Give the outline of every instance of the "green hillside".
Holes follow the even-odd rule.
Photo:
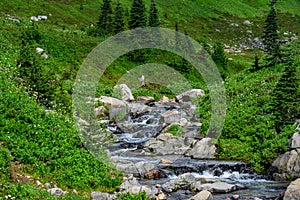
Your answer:
[[[31,196],[35,199],[55,199],[40,187],[36,186],[36,180],[44,183],[48,182],[70,192],[62,199],[85,199],[84,195],[92,191],[103,191],[110,192],[117,191],[120,184],[122,175],[106,162],[99,162],[103,157],[97,160],[84,148],[73,122],[71,101],[73,84],[77,71],[88,54],[101,42],[112,35],[93,36],[100,11],[101,1],[91,0],[53,0],[49,1],[15,0],[1,0],[0,5],[0,149],[0,171],[5,173],[0,173],[0,199],[9,194],[19,199]],[[274,119],[268,112],[272,93],[283,72],[284,64],[262,69],[253,73],[249,71],[257,54],[261,60],[266,54],[260,49],[244,49],[235,54],[226,53],[228,65],[224,73],[228,108],[224,130],[218,144],[218,159],[242,160],[251,164],[257,172],[266,173],[273,159],[287,148],[289,138],[294,131],[294,126],[286,126],[282,134],[277,134],[274,129]],[[237,0],[233,1],[223,0],[156,0],[162,27],[174,29],[177,21],[180,33],[186,31],[191,37],[203,45],[208,46],[207,50],[213,50],[213,46],[218,42],[229,47],[237,47],[250,37],[262,37],[264,22],[269,10],[268,0]],[[159,62],[173,67],[184,75],[194,87],[207,89],[199,74],[192,70],[184,71],[183,66],[192,68],[179,57],[163,51],[154,52],[145,50],[143,60],[132,59],[132,55],[128,54],[119,58],[108,69],[99,84],[97,95],[111,95],[113,87],[126,71],[145,63]],[[50,58],[47,60],[36,56],[34,63],[39,66],[40,80],[44,87],[46,100],[40,101],[35,93],[29,90],[20,78],[20,55],[23,49],[22,40],[33,36],[34,40],[25,55],[30,55],[38,47],[43,48]],[[291,32],[299,37],[300,25],[300,0],[278,0],[277,7],[280,38],[285,38],[284,32]],[[175,96],[162,86],[148,85],[135,91],[134,95],[150,95],[158,99],[164,95],[171,97]],[[198,102],[200,106],[198,112],[203,116],[204,131],[209,121],[209,98]],[[300,71],[300,40],[295,40],[290,47],[294,52],[296,69]],[[126,23],[129,19],[131,0],[122,0]],[[30,23],[30,16],[46,15],[48,20]],[[54,114],[47,114],[46,109],[56,110]],[[145,1],[148,10],[151,1]],[[249,20],[251,24],[245,25],[244,20]],[[113,0],[112,4],[114,9],[117,2]],[[78,194],[72,192],[75,188]],[[251,35],[246,33],[252,31]]]

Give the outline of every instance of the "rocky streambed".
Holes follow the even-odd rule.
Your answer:
[[[288,182],[280,181],[273,181],[266,177],[255,174],[247,163],[240,162],[215,160],[216,148],[212,139],[198,134],[201,127],[201,123],[199,123],[199,118],[195,113],[196,107],[190,99],[205,95],[202,90],[192,90],[177,96],[173,101],[165,97],[158,101],[154,101],[153,97],[138,97],[135,101],[127,87],[122,86],[123,101],[110,97],[101,97],[95,100],[100,101],[105,105],[100,106],[95,109],[97,116],[102,117],[109,117],[111,120],[106,123],[107,128],[113,136],[114,141],[108,148],[110,156],[117,169],[123,171],[128,176],[120,187],[120,192],[126,192],[137,193],[143,190],[154,199],[168,199],[172,200],[193,199],[273,199],[277,199],[284,192],[288,185]],[[175,136],[167,132],[169,128],[175,125],[181,128],[181,133]],[[122,119],[118,118],[121,111]],[[107,111],[105,106],[109,107],[109,112]]]

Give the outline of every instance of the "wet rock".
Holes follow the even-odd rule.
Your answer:
[[[193,89],[188,91],[187,91],[181,94],[176,96],[176,100],[180,102],[185,102],[190,101],[194,98],[196,98],[200,96],[204,96],[205,94],[203,90],[199,89]]]
[[[300,134],[299,132],[295,132],[290,141],[289,148],[291,149],[295,149],[300,148]]]
[[[209,191],[205,190],[204,190],[200,192],[194,196],[188,199],[189,200],[213,200],[213,196],[212,195]]]
[[[232,198],[233,200],[237,200],[241,197],[238,195],[233,195]]]
[[[199,159],[208,158],[214,158],[217,150],[214,144],[212,144],[211,138],[203,138],[202,140],[198,141],[192,149],[185,155],[190,156],[193,158]]]
[[[136,102],[146,104],[148,104],[155,101],[155,99],[153,97],[149,96],[141,96],[137,97],[137,98]]]
[[[197,191],[207,190],[212,192],[215,193],[228,193],[236,190],[236,186],[235,185],[224,182],[214,182],[216,183],[208,184],[210,183],[202,184],[195,184],[194,190],[195,189]]]
[[[164,123],[169,124],[180,121],[181,117],[180,112],[176,110],[172,110],[168,111],[164,113],[161,115]]]
[[[116,195],[112,195],[108,193],[98,192],[92,192],[90,195],[92,199],[93,200],[111,200],[116,199]]]
[[[134,98],[130,89],[126,84],[119,84],[121,85],[116,85],[114,88],[114,96],[123,100],[124,101],[133,101],[134,99]]]
[[[57,197],[65,195],[67,192],[62,190],[62,189],[55,187],[47,190],[48,192],[49,193],[55,197]]]
[[[190,189],[190,186],[196,182],[196,178],[190,173],[184,173],[186,174],[181,174],[177,179],[171,180],[162,185],[162,189],[167,192],[173,192],[178,190],[179,189]]]
[[[298,178],[298,179],[290,183],[290,184],[284,194],[283,200],[294,200],[299,199],[300,195],[300,178]]]

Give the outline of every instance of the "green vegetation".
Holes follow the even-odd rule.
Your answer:
[[[170,133],[175,136],[180,136],[183,132],[184,131],[182,127],[178,125],[171,125],[170,128],[165,132]]]
[[[126,193],[121,195],[118,199],[119,200],[148,200],[151,198],[147,197],[147,196],[145,192],[142,192],[138,194],[134,194]]]
[[[222,0],[218,1],[208,0],[186,1],[177,0],[169,1],[165,0],[147,1],[137,0],[105,1],[101,4],[95,0],[77,1],[41,1],[1,0],[0,5],[1,9],[0,16],[0,125],[0,195],[11,195],[19,200],[29,195],[33,199],[55,199],[35,184],[37,180],[43,183],[49,182],[69,192],[63,199],[82,199],[85,194],[96,190],[110,192],[116,191],[121,181],[121,174],[112,168],[109,162],[104,162],[105,156],[97,159],[87,151],[80,140],[72,118],[71,100],[73,83],[78,69],[85,58],[92,49],[111,34],[130,28],[143,27],[147,25],[171,28],[183,32],[203,44],[215,60],[223,76],[226,90],[228,108],[224,130],[218,143],[220,159],[241,160],[248,162],[259,172],[264,174],[275,157],[286,150],[289,138],[294,131],[293,122],[299,115],[299,96],[300,44],[297,40],[280,50],[282,62],[263,69],[262,58],[266,56],[261,49],[246,50],[241,53],[229,54],[224,52],[224,45],[238,46],[242,39],[237,39],[249,29],[253,31],[252,37],[261,37],[265,32],[265,37],[282,38],[284,32],[300,33],[300,16],[299,12],[300,2],[295,0],[277,1],[276,6],[277,16],[274,16],[275,6],[271,4],[271,10],[268,17],[269,6],[266,0],[253,1],[239,0],[234,1]],[[112,95],[113,87],[124,74],[139,65],[146,63],[156,63],[167,64],[183,74],[194,88],[200,88],[209,93],[201,76],[193,67],[180,57],[164,51],[150,51],[146,49],[135,54],[129,53],[121,57],[111,64],[99,82],[96,95]],[[148,83],[134,91],[134,95],[148,95],[159,99],[164,95],[170,97],[174,95],[168,88],[152,83]],[[198,102],[203,134],[208,129],[210,116],[210,100],[208,95]],[[144,193],[137,195],[124,194],[119,199],[147,199]],[[48,15],[47,21],[29,22],[31,16]],[[35,52],[37,47],[43,48],[50,58],[45,59]],[[169,131],[177,136],[182,130],[177,126],[172,126]],[[247,19],[253,23],[247,26],[242,23]],[[184,88],[179,81],[175,87]],[[20,23],[8,19],[19,18]],[[72,193],[73,188],[78,191],[78,195]],[[181,45],[190,45],[188,40]],[[53,114],[45,110],[54,110]],[[278,27],[274,29],[276,21]],[[232,26],[236,22],[238,27]]]

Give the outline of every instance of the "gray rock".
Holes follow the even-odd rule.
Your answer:
[[[47,191],[52,195],[56,197],[58,197],[66,194],[68,192],[61,190],[63,189],[57,188],[56,187],[54,188],[48,189]]]
[[[116,85],[114,88],[114,96],[123,100],[124,101],[133,101],[134,99],[134,98],[130,89],[126,84],[119,84],[121,85]]]
[[[209,158],[214,158],[217,150],[214,144],[212,144],[211,139],[212,138],[203,138],[202,140],[198,141],[195,145],[190,151],[185,154],[188,156],[192,156],[190,157],[198,159]]]
[[[92,199],[93,200],[111,200],[116,199],[116,195],[112,195],[108,193],[104,193],[95,191],[96,192],[92,192],[90,195]]]
[[[109,107],[109,115],[110,119],[118,120],[122,120],[125,116],[127,112],[127,105],[125,102],[115,98],[111,97],[101,96],[100,98],[96,98],[95,101],[95,102],[99,101],[103,103],[105,105]]]
[[[195,184],[196,180],[196,178],[190,173],[186,173],[181,175],[176,179],[171,180],[162,185],[162,189],[167,192],[173,192],[184,187],[186,187],[190,188],[191,186],[191,185]]]
[[[295,200],[300,199],[300,178],[298,178],[298,179],[290,183],[290,184],[284,194],[283,200]]]
[[[291,149],[295,149],[300,148],[300,133],[298,132],[294,133],[294,134],[290,140],[289,148]]]
[[[172,135],[173,134],[166,133],[160,135],[156,138],[150,140],[144,144],[144,149],[145,151],[153,154],[154,155],[184,155],[189,149],[190,151],[190,146],[196,142],[194,139],[188,138],[185,139],[181,137],[177,137]]]
[[[133,176],[138,177],[144,177],[145,174],[155,169],[156,168],[154,164],[145,162],[143,161],[137,162],[139,163],[134,163],[130,161],[126,161],[122,160],[124,161],[119,161],[116,166],[117,169],[127,174],[133,174]]]
[[[295,150],[289,151],[281,155],[273,162],[272,167],[274,172],[273,174],[273,178],[276,180],[286,180],[289,178],[290,178],[294,179],[299,177],[300,175],[300,155],[297,149]]]
[[[194,98],[196,98],[200,96],[204,96],[205,94],[203,90],[199,89],[193,89],[188,91],[187,91],[181,94],[176,96],[176,100],[180,102],[183,102],[190,101]]]
[[[162,117],[163,122],[167,124],[169,124],[180,121],[181,117],[181,115],[179,111],[175,110],[171,110],[169,111],[168,111],[164,113],[161,115]]]
[[[210,191],[214,193],[227,193],[237,190],[236,185],[225,183],[227,182],[215,182],[215,183],[197,184],[195,184],[194,190],[199,191],[206,190]]]
[[[150,110],[150,107],[144,104],[140,103],[131,103],[128,105],[129,111],[130,113],[135,114],[140,114]]]
[[[18,23],[20,23],[20,20],[15,18],[7,18],[8,20]]]
[[[213,200],[213,196],[212,195],[209,191],[205,190],[204,190],[200,192],[194,196],[188,199],[189,200]]]
[[[127,193],[127,192],[131,193],[136,194],[140,192],[145,191],[147,195],[152,196],[154,196],[157,191],[153,190],[150,188],[146,186],[141,185],[137,180],[136,178],[127,178],[120,186],[120,192],[122,192]]]
[[[135,100],[139,103],[148,104],[155,101],[155,99],[153,97],[149,96],[141,96],[137,97],[137,100]]]

